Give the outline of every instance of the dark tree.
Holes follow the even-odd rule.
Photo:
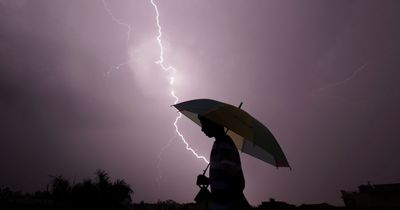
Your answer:
[[[51,182],[51,192],[54,204],[59,205],[64,205],[69,202],[70,197],[71,193],[71,186],[68,180],[65,179],[61,176],[55,176]]]
[[[40,191],[30,194],[23,194],[20,192],[13,192],[8,188],[0,189],[0,209],[66,209],[94,209],[98,210],[107,209],[131,209],[132,204],[131,195],[133,191],[129,185],[124,180],[120,179],[112,182],[109,175],[104,170],[97,170],[95,173],[95,179],[87,179],[75,184],[72,184],[66,179],[61,176],[52,176],[50,186],[50,190]]]

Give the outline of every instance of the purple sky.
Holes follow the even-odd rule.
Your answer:
[[[256,205],[270,197],[296,204],[326,202],[342,206],[340,189],[355,190],[359,184],[400,182],[399,156],[400,82],[400,1],[324,1],[316,0],[302,1],[165,0],[157,1],[163,33],[166,63],[177,68],[175,90],[181,101],[199,98],[210,98],[234,104],[244,103],[243,108],[269,127],[282,147],[293,169],[278,169],[245,154],[241,156],[246,182],[245,194],[251,204]],[[156,40],[157,32],[155,12],[149,1],[118,0],[106,2],[116,18],[132,26],[131,36],[127,42],[127,28],[115,22],[99,0],[74,1],[34,0],[0,0],[0,186],[9,186],[16,190],[31,191],[45,188],[50,179],[48,175],[63,175],[72,181],[90,177],[96,169],[101,168],[109,172],[112,178],[124,178],[134,189],[133,202],[171,199],[181,202],[191,202],[198,190],[194,180],[207,165],[187,151],[178,137],[169,146],[164,147],[174,135],[175,110],[169,106],[175,101],[169,94],[170,89],[167,76],[154,61],[158,60],[159,50]],[[193,122],[182,118],[178,124],[190,145],[201,154],[209,157],[212,143]],[[112,67],[128,60],[128,64],[107,74]]]

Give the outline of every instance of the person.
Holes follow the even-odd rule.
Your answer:
[[[241,163],[239,153],[233,141],[226,133],[223,126],[217,124],[203,116],[199,115],[198,117],[201,123],[203,132],[210,138],[215,138],[210,157],[210,161],[209,182],[211,190],[212,204],[212,209],[217,210],[249,209],[250,207],[243,193],[245,186],[245,182],[241,166]],[[198,183],[199,179],[206,180],[204,175],[198,175]]]

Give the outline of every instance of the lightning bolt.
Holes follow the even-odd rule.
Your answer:
[[[158,189],[162,188],[161,187],[161,183],[160,182],[162,178],[162,177],[161,173],[162,174],[160,166],[161,164],[161,156],[162,156],[164,152],[176,138],[177,136],[176,132],[175,135],[171,138],[170,139],[161,149],[157,157],[158,161],[156,167],[157,168],[158,176],[156,179],[156,181],[158,185]]]
[[[108,6],[105,0],[102,0],[103,6],[105,10],[111,18],[116,24],[126,28],[127,32],[126,39],[126,44],[128,44],[130,40],[132,28],[131,25],[122,21],[116,17]],[[105,73],[108,75],[113,71],[116,70],[118,70],[123,66],[127,65],[129,63],[130,59],[127,60],[116,65],[111,66],[110,70]]]
[[[160,51],[159,55],[159,59],[155,63],[159,65],[161,69],[165,71],[166,72],[170,72],[169,83],[171,87],[170,95],[175,99],[174,104],[178,103],[179,99],[175,93],[173,87],[175,79],[174,75],[176,74],[176,69],[172,66],[166,66],[164,63],[164,48],[162,42],[162,28],[160,24],[160,20],[159,18],[160,16],[158,8],[154,1],[155,0],[149,0],[152,5],[155,11],[156,15],[156,23],[158,31],[158,34],[156,38],[157,40]],[[201,159],[202,160],[206,163],[208,164],[209,162],[205,157],[197,154],[195,150],[191,148],[182,133],[180,132],[177,124],[182,115],[183,114],[179,113],[178,114],[174,122],[175,131],[185,145],[186,146],[186,150],[190,151],[197,159]]]
[[[172,66],[165,65],[164,54],[164,48],[162,42],[162,28],[160,24],[160,16],[158,8],[154,1],[150,0],[156,14],[156,25],[158,30],[158,34],[156,38],[159,48],[159,59],[155,63],[160,66],[161,69],[169,73],[170,96],[174,99],[174,104],[178,103],[179,99],[174,90],[173,87],[175,80],[176,69]],[[156,180],[160,189],[160,181],[162,177],[160,167],[161,161],[161,157],[164,152],[178,136],[185,145],[186,150],[190,151],[196,158],[202,160],[208,164],[209,162],[205,157],[197,154],[195,150],[191,148],[182,133],[179,131],[178,122],[183,115],[179,112],[173,124],[175,129],[175,134],[161,149],[157,157],[158,159],[157,168],[159,176],[156,179]],[[132,29],[131,25],[122,21],[116,17],[108,6],[105,0],[101,0],[106,11],[113,21],[117,24],[127,29],[127,34],[126,43],[129,44]],[[117,65],[113,65],[110,70],[106,73],[109,74],[114,70],[119,70],[123,66],[129,64],[130,59]]]
[[[120,19],[116,18],[116,17],[108,6],[105,0],[102,0],[103,5],[106,11],[115,23],[124,27],[127,28],[127,36],[126,41],[127,45],[129,43],[132,29],[131,25],[127,23],[121,21]]]
[[[368,66],[368,63],[365,63],[362,65],[353,72],[352,73],[352,74],[344,79],[334,83],[329,84],[325,86],[319,88],[314,91],[313,91],[312,95],[314,96],[318,93],[322,92],[328,89],[334,88],[348,82],[353,79],[362,71]]]

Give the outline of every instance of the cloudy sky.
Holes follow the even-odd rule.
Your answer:
[[[181,202],[191,202],[198,191],[195,178],[207,166],[202,160],[196,159],[175,134],[174,121],[178,113],[169,106],[175,102],[169,91],[174,90],[181,101],[199,98],[211,98],[236,105],[243,101],[243,108],[270,128],[287,156],[293,170],[279,169],[244,154],[241,156],[246,182],[245,194],[251,204],[256,205],[271,198],[296,204],[326,202],[342,206],[340,190],[355,190],[359,184],[400,182],[399,134],[400,102],[400,26],[400,1],[345,0],[341,1],[221,0],[216,1],[184,0],[154,0],[159,8],[165,64],[177,68],[174,86],[169,85],[169,73],[164,71],[154,62],[159,59],[160,49],[156,38],[158,34],[155,9],[149,0],[85,0],[81,1],[41,0],[0,0],[0,187],[8,186],[15,190],[32,191],[45,188],[50,179],[48,175],[62,175],[72,181],[90,177],[96,169],[104,169],[114,178],[123,178],[133,187],[133,202],[171,199]],[[192,148],[202,155],[209,157],[212,143],[193,122],[183,118],[178,123],[179,128]]]

